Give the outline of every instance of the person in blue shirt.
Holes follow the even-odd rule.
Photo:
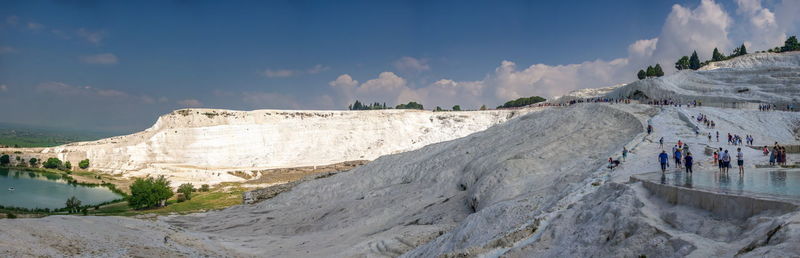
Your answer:
[[[687,152],[687,153],[684,159],[685,163],[686,172],[688,173],[692,173],[693,158],[691,154],[691,152]]]
[[[681,168],[681,164],[682,156],[681,150],[679,147],[674,153],[674,159],[676,167],[676,168],[680,169]]]
[[[659,160],[661,167],[662,173],[664,173],[668,165],[668,162],[669,158],[665,151],[664,152],[663,149],[661,154],[659,154]]]

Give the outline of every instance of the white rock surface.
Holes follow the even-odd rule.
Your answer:
[[[142,132],[90,142],[80,142],[41,150],[43,156],[53,155],[76,164],[83,159],[90,158],[92,169],[129,176],[162,175],[169,177],[175,185],[185,182],[200,184],[243,180],[225,172],[229,171],[251,171],[276,168],[324,165],[355,160],[372,160],[380,156],[417,149],[429,144],[460,138],[531,111],[531,109],[457,112],[436,112],[412,110],[340,111],[297,111],[275,110],[238,111],[206,109],[183,109],[160,117],[152,127]]]

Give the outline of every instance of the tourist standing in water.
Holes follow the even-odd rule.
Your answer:
[[[731,159],[727,149],[725,150],[722,156],[723,164],[723,172],[727,173],[728,172],[729,172],[730,165],[730,161]]]
[[[679,148],[678,147],[674,153],[674,157],[676,168],[679,169],[681,168],[681,158],[682,160],[681,149]]]
[[[687,152],[686,155],[685,160],[684,164],[685,163],[686,172],[688,173],[692,173],[693,158],[690,152]]]
[[[661,167],[662,173],[665,173],[665,171],[668,166],[668,154],[663,150],[662,149],[662,153],[658,156]]]
[[[739,170],[739,173],[742,174],[744,173],[744,163],[743,156],[744,156],[741,150],[741,148],[737,148],[737,162]]]

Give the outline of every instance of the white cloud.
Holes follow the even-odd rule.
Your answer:
[[[19,52],[18,51],[18,50],[12,47],[8,46],[0,46],[0,54],[15,53]]]
[[[103,31],[91,31],[87,29],[83,28],[81,28],[77,31],[76,35],[80,37],[88,42],[96,45],[100,45],[100,44],[105,37],[105,32]]]
[[[745,43],[751,50],[762,49],[767,49],[782,44],[786,37],[785,30],[779,26],[774,12],[762,6],[760,0],[736,0],[738,6],[737,13],[743,16],[748,21],[744,27],[745,33],[749,36]]]
[[[80,57],[80,61],[87,64],[100,64],[107,65],[116,64],[118,63],[118,59],[114,54],[110,53],[104,53],[102,54],[101,54],[85,56]]]
[[[3,84],[4,85],[0,85],[0,92],[4,92],[8,91],[9,87],[8,86]]]
[[[17,25],[19,21],[19,17],[15,16],[7,16],[5,20],[7,25],[15,26]]]
[[[330,69],[330,67],[319,64],[305,70],[280,69],[266,69],[259,74],[271,78],[282,78],[302,75],[305,74],[317,74],[326,71]]]
[[[330,67],[319,64],[318,64],[313,67],[307,70],[307,73],[310,74],[317,74],[326,71],[330,69]]]
[[[651,57],[656,47],[659,38],[654,38],[650,39],[639,40],[635,42],[628,47],[628,51],[630,56],[643,57]]]
[[[36,31],[40,30],[44,28],[44,25],[40,24],[41,23],[32,22],[28,22],[27,25],[27,27],[29,30]]]
[[[193,99],[185,99],[177,102],[180,105],[186,107],[199,107],[203,105],[199,100]]]
[[[427,59],[418,59],[411,57],[402,57],[394,62],[393,65],[398,71],[405,72],[418,72],[430,70],[430,66]]]
[[[126,92],[120,90],[97,88],[90,86],[75,86],[61,82],[51,82],[38,83],[34,88],[39,94],[51,94],[66,97],[89,98],[102,99],[125,100],[148,103],[148,98],[136,97]]]
[[[296,73],[292,70],[281,69],[277,70],[269,69],[267,69],[263,71],[263,75],[270,78],[274,78],[289,77],[295,74]]]

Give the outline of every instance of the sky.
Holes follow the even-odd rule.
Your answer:
[[[0,122],[124,133],[142,130],[152,125],[159,116],[179,108],[268,109],[344,109],[355,100],[393,105],[416,100],[429,109],[439,106],[447,109],[457,104],[466,109],[497,106],[508,100],[536,95],[551,98],[578,89],[616,85],[634,81],[637,70],[659,62],[668,74],[673,73],[675,60],[696,50],[702,59],[709,59],[715,46],[727,54],[743,43],[751,52],[782,45],[785,38],[800,32],[800,1],[793,0],[565,1],[96,1],[67,0],[53,1],[7,1],[0,2]]]

